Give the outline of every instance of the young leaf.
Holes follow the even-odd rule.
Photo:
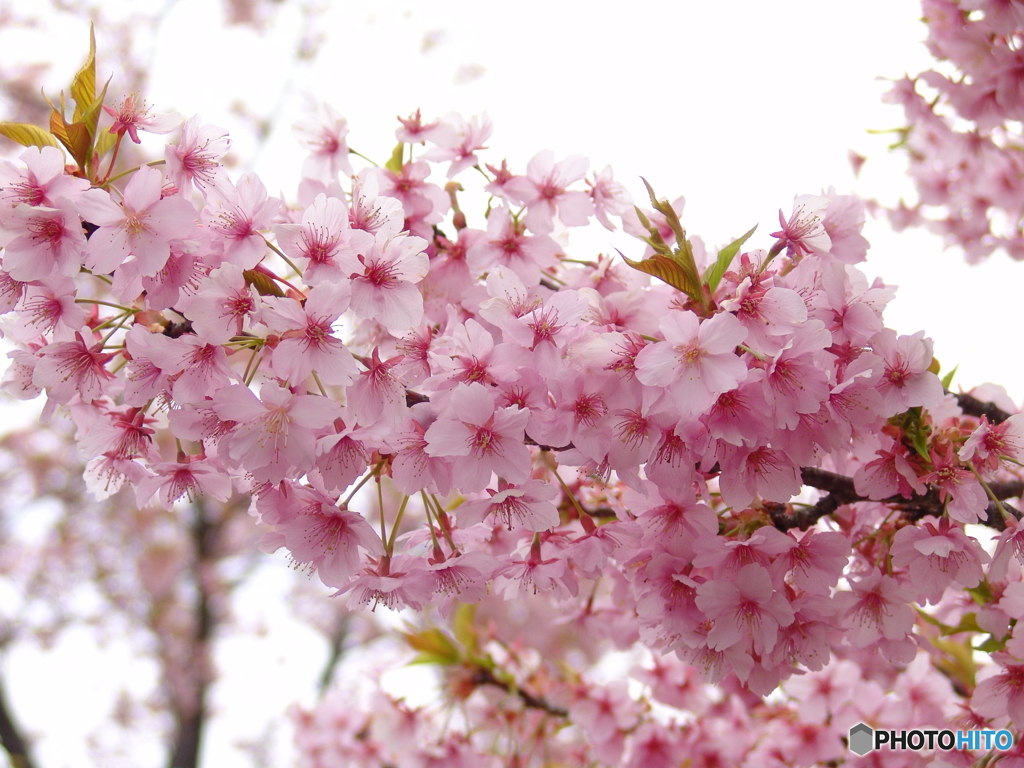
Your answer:
[[[81,120],[86,126],[91,136],[95,137],[102,106],[109,85],[110,79],[108,79],[99,95],[84,111]]]
[[[57,140],[52,134],[37,126],[24,123],[0,122],[0,133],[23,146],[32,146],[41,147],[48,146],[59,147]]]
[[[433,663],[441,665],[450,665],[458,663],[461,659],[460,651],[450,638],[440,630],[432,627],[417,633],[402,633],[407,643],[415,650],[421,652],[411,663]]]
[[[247,270],[242,272],[247,285],[254,286],[260,295],[267,295],[283,297],[285,294],[273,279],[264,273],[253,270]]]
[[[948,390],[951,383],[958,368],[958,364],[944,376],[941,381],[944,390]]]
[[[640,261],[633,261],[620,252],[619,253],[629,266],[657,278],[681,291],[691,298],[696,299],[700,294],[700,286],[695,284],[685,269],[677,259],[660,254],[656,254]]]
[[[83,123],[67,123],[62,114],[56,110],[51,113],[50,122],[50,131],[68,150],[80,168],[85,171],[92,150],[92,142],[88,131]]]
[[[404,143],[399,142],[396,146],[384,167],[393,173],[397,174],[401,172],[403,166],[404,146]]]
[[[96,86],[95,73],[95,33],[93,25],[90,25],[90,40],[89,55],[85,63],[75,76],[71,85],[71,94],[76,103],[73,118],[74,122],[80,122],[96,98],[95,90]]]
[[[704,273],[704,280],[713,294],[722,278],[740,248],[756,230],[756,225],[742,236],[720,250],[714,264],[708,266]]]
[[[454,613],[453,628],[456,640],[470,653],[475,653],[477,649],[477,634],[474,624],[476,605],[462,603],[458,605]]]

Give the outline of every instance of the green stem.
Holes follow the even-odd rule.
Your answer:
[[[349,153],[365,160],[370,163],[376,167],[379,167],[379,164],[370,158],[353,149],[349,148]]]
[[[136,166],[105,180],[101,186],[101,187],[105,188],[113,182],[130,174],[137,172],[142,166]],[[157,160],[143,164],[152,167],[165,164],[166,160]]]
[[[394,541],[410,497],[406,495],[401,504],[392,527],[391,533],[386,543],[385,549],[388,556],[393,555]]]
[[[975,468],[972,462],[968,461],[967,466],[975,476],[986,492],[992,502],[993,502],[1003,518],[1005,523],[1011,523],[1016,524],[1017,520],[1006,510],[999,499],[995,495],[985,480],[981,476]]]
[[[291,261],[287,255],[276,246],[264,237],[264,241],[268,247],[276,253],[279,257],[283,259],[286,263],[297,275],[302,276],[302,271]]]
[[[372,470],[359,481],[342,503],[341,506],[346,508],[354,496],[362,487],[367,482],[378,474],[383,465],[384,461],[380,460]]]

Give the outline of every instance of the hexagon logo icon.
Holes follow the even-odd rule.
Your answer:
[[[873,729],[864,723],[859,723],[850,728],[848,741],[849,745],[849,749],[860,756],[863,756],[873,749]]]

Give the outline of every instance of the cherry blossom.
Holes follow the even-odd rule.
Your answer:
[[[106,192],[95,188],[83,194],[78,204],[79,212],[100,228],[90,237],[86,253],[85,265],[91,270],[103,273],[113,272],[131,252],[139,261],[141,275],[153,276],[162,269],[170,255],[170,240],[186,238],[193,231],[197,213],[190,202],[178,196],[161,197],[163,177],[157,168],[142,167],[127,184],[120,204],[115,203]]]

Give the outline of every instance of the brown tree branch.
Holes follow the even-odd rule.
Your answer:
[[[209,652],[216,622],[210,603],[207,569],[215,562],[220,523],[207,520],[206,508],[200,499],[193,503],[196,517],[192,529],[195,554],[191,575],[194,583],[196,597],[194,606],[195,622],[195,633],[191,640],[194,662],[198,667],[194,673],[196,684],[195,696],[190,706],[176,708],[174,715],[176,728],[169,768],[197,768],[204,728],[207,718],[207,696],[209,684]]]
[[[21,730],[15,721],[9,707],[3,687],[0,681],[0,743],[7,753],[12,768],[35,768],[36,764],[32,759],[27,741],[22,734]]]
[[[789,504],[769,503],[763,504],[775,527],[783,531],[795,528],[806,530],[824,516],[831,514],[841,505],[872,500],[857,493],[852,479],[841,475],[817,468],[807,467],[801,469],[801,478],[804,485],[829,492],[815,504],[799,510],[791,510]],[[942,515],[945,506],[935,488],[931,488],[924,494],[916,494],[909,499],[898,495],[875,501],[892,505],[901,510],[907,519],[915,521],[929,514],[938,517]],[[1024,481],[1014,480],[993,482],[988,484],[993,495],[1000,501],[1021,496],[1024,491]],[[1005,529],[1005,521],[996,504],[992,502],[987,506],[986,519],[980,523],[1001,531]],[[1019,519],[1022,513],[1005,502],[1002,507]]]
[[[502,688],[510,694],[517,696],[526,707],[541,710],[558,717],[567,717],[569,713],[566,709],[553,705],[542,698],[534,695],[510,683],[504,683],[494,676],[491,670],[483,666],[479,666],[474,670],[473,681],[476,685],[491,685]]]
[[[994,403],[982,401],[966,393],[952,393],[957,400],[960,407],[966,415],[978,417],[985,416],[989,422],[996,424],[1006,421],[1012,415],[997,407]]]

